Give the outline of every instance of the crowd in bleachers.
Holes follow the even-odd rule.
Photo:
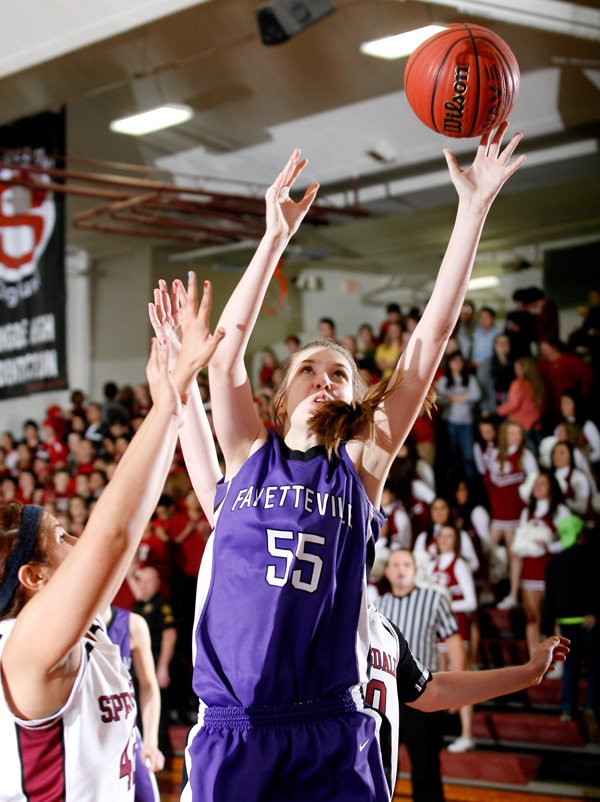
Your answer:
[[[561,342],[557,309],[538,287],[515,291],[513,307],[501,322],[493,308],[465,303],[434,384],[438,397],[432,416],[423,410],[392,468],[382,503],[388,519],[377,549],[371,580],[378,592],[386,589],[383,568],[389,549],[397,545],[414,549],[423,579],[447,585],[474,663],[478,663],[476,614],[477,606],[495,604],[506,609],[522,604],[527,620],[527,639],[530,650],[549,626],[542,619],[545,569],[552,554],[562,550],[561,529],[580,525],[583,538],[592,539],[597,515],[597,483],[600,466],[599,409],[594,405],[600,374],[600,291],[592,290],[580,326]],[[44,505],[72,534],[80,534],[95,503],[152,403],[146,386],[129,387],[106,383],[103,399],[87,399],[81,391],[73,391],[68,409],[51,405],[42,421],[26,420],[20,432],[3,432],[0,442],[0,498]],[[134,571],[148,565],[159,571],[161,596],[172,601],[179,622],[180,660],[190,670],[188,647],[193,618],[195,578],[210,529],[191,487],[180,451],[176,453],[163,495],[141,543]],[[354,355],[366,384],[390,375],[420,316],[416,307],[405,312],[392,302],[377,332],[367,323],[339,337],[333,319],[323,318],[316,336],[338,340]],[[274,428],[271,399],[282,370],[272,349],[260,353],[254,388],[255,404],[267,426]],[[125,608],[134,606],[135,583],[123,585],[116,602]],[[299,347],[300,338],[291,333],[284,342],[290,355]],[[210,417],[210,400],[206,383],[201,377],[201,393]],[[188,700],[179,698],[171,702],[181,716]],[[575,712],[564,707],[565,718]]]

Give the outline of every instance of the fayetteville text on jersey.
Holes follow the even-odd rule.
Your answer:
[[[252,485],[247,488],[241,488],[230,510],[233,510],[260,506],[265,509],[271,509],[284,506],[289,495],[289,503],[295,508],[303,507],[307,513],[313,513],[316,509],[321,516],[330,515],[335,518],[340,518],[345,525],[352,527],[352,505],[348,503],[340,496],[335,496],[327,492],[320,492],[304,486],[295,485],[269,486],[258,488]]]

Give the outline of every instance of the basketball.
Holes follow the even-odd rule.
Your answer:
[[[477,25],[455,22],[425,41],[410,55],[405,69],[404,83],[407,99],[416,116],[426,125],[438,133],[451,137],[460,138],[480,136],[496,127],[507,118],[517,98],[519,86],[520,72],[516,58],[504,40],[492,31]]]

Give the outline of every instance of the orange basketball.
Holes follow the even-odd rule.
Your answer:
[[[414,112],[423,123],[438,133],[457,138],[480,136],[496,127],[507,118],[517,98],[520,76],[517,60],[505,41],[493,32],[481,26],[454,22],[424,42],[409,57],[405,71],[404,82],[407,99]]]

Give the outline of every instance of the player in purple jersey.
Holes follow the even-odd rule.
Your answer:
[[[497,192],[525,157],[510,161],[521,135],[501,149],[504,123],[494,135],[483,136],[472,166],[461,171],[451,151],[445,151],[451,178],[460,197],[456,223],[429,303],[389,381],[365,392],[353,360],[343,348],[321,340],[293,354],[274,400],[281,432],[269,433],[257,415],[244,363],[245,350],[275,267],[318,192],[318,184],[311,184],[299,202],[291,201],[289,191],[306,164],[296,150],[267,193],[267,231],[220,319],[228,334],[209,370],[214,426],[226,461],[226,478],[218,490],[214,535],[199,572],[194,687],[201,701],[199,719],[186,749],[189,780],[181,799],[197,802],[293,800],[382,802],[390,797],[375,736],[375,719],[363,712],[362,688],[367,680],[368,635],[365,566],[368,541],[377,538],[382,519],[379,510],[383,485],[392,462],[421,409],[461,307],[484,220]],[[494,696],[540,680],[555,655],[562,659],[566,643],[555,637],[544,643],[526,666],[508,669],[486,679],[485,694]],[[450,695],[446,679],[434,679],[412,703],[425,711],[475,700],[485,687],[472,679],[453,682]],[[196,303],[194,277],[190,277],[187,299],[181,285],[182,308]],[[181,322],[185,338],[193,329],[194,315]]]
[[[80,539],[69,537],[57,520],[37,506],[14,502],[0,505],[0,742],[4,761],[0,779],[0,801],[93,802],[102,798],[117,802],[133,800],[133,729],[136,708],[129,676],[114,645],[109,642],[99,617],[120,585],[162,489],[170,467],[183,413],[181,396],[168,375],[168,344],[159,355],[159,345],[154,341],[147,371],[154,404],[118,465],[115,475],[98,501]],[[211,291],[207,291],[200,311],[205,336],[185,345],[178,363],[178,379],[186,394],[190,380],[214,352],[221,336],[210,337],[207,327]]]
[[[128,610],[111,605],[103,614],[108,636],[114,644],[118,646],[123,661],[127,669],[131,672],[132,668],[137,682],[137,696],[139,700],[140,714],[144,735],[143,739],[136,725],[135,778],[135,802],[160,802],[158,787],[153,773],[164,768],[164,757],[158,746],[158,734],[161,700],[151,647],[149,627],[143,617]]]

